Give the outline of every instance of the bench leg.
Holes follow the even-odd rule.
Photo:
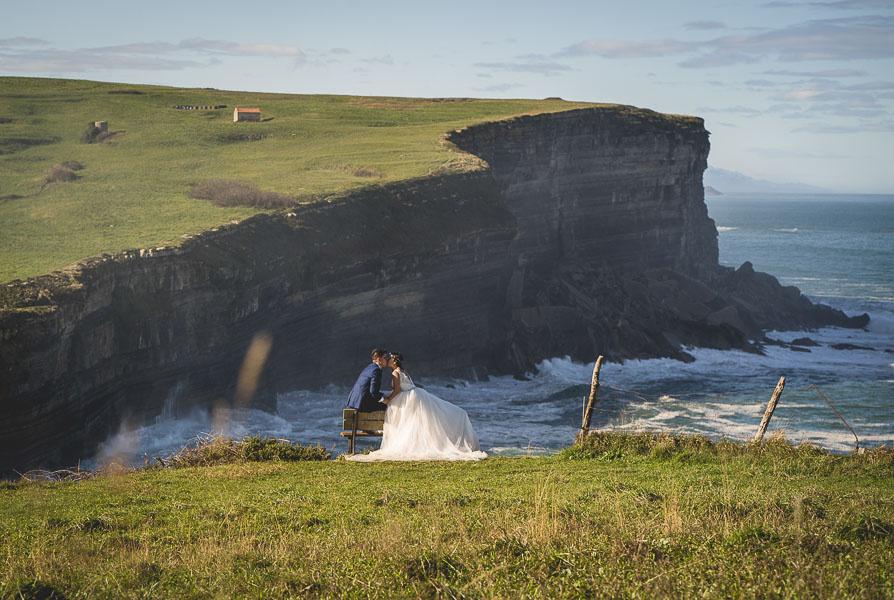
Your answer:
[[[348,442],[349,446],[348,450],[349,454],[355,454],[355,446],[356,434],[358,426],[358,415],[359,411],[356,411],[353,416],[352,430],[351,435]]]

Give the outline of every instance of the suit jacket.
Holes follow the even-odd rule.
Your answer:
[[[347,407],[350,408],[358,409],[362,412],[371,412],[385,409],[385,405],[378,402],[383,396],[381,389],[382,369],[374,363],[370,363],[360,374],[352,389],[348,399]]]

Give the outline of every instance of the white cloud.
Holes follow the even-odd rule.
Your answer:
[[[46,41],[35,38],[18,37],[0,40],[0,71],[30,73],[70,73],[103,70],[129,69],[138,70],[177,70],[194,67],[206,66],[219,62],[217,57],[226,56],[289,58],[299,64],[310,62],[307,54],[300,48],[293,45],[266,43],[247,43],[199,38],[186,39],[176,43],[164,42],[138,42],[120,45],[65,49],[49,47]]]
[[[525,87],[521,84],[515,83],[500,83],[492,85],[475,88],[472,88],[477,91],[494,92],[505,92],[510,90]]]
[[[555,57],[597,56],[611,59],[652,57],[683,53],[691,51],[699,46],[699,42],[689,42],[670,39],[660,40],[632,41],[626,40],[586,40],[567,47],[556,53]]]
[[[492,71],[526,73],[530,73],[548,76],[555,75],[562,72],[572,71],[573,69],[567,65],[552,61],[522,60],[524,61],[494,62],[479,62],[474,64],[475,67]]]
[[[683,28],[689,30],[708,30],[725,29],[726,27],[725,23],[719,21],[709,20],[699,20],[697,21],[691,21],[683,24]]]
[[[784,94],[783,97],[786,100],[796,100],[794,101],[808,100],[818,95],[820,93],[816,90],[810,89],[797,89]]]
[[[766,70],[761,73],[765,75],[792,77],[809,77],[832,78],[843,78],[864,76],[868,73],[864,70],[852,69],[837,69],[811,70],[806,71],[802,70],[782,70],[776,69],[774,70]]]
[[[23,36],[18,36],[16,37],[0,39],[0,48],[6,47],[7,48],[38,46],[46,46],[50,43],[43,39]]]
[[[857,60],[894,58],[894,16],[871,15],[813,20],[774,29],[723,36],[708,40],[692,41],[675,39],[639,40],[596,39],[585,40],[566,47],[553,54],[553,58],[593,56],[609,59],[626,59],[691,54],[679,66],[691,68],[711,68],[770,59],[787,62],[822,60]]]

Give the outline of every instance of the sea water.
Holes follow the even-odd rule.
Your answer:
[[[697,360],[689,365],[669,359],[635,360],[603,366],[599,401],[591,425],[598,429],[698,433],[715,438],[750,439],[779,376],[786,375],[786,387],[769,429],[783,432],[791,441],[808,441],[836,451],[883,444],[894,445],[894,196],[794,195],[726,195],[709,199],[708,208],[718,227],[721,264],[736,267],[748,259],[757,270],[775,274],[784,285],[796,285],[812,299],[855,314],[868,312],[872,318],[867,330],[823,329],[810,332],[769,332],[770,337],[785,341],[807,335],[820,344],[808,353],[768,345],[765,355],[705,349],[688,349]],[[541,362],[527,382],[503,376],[480,382],[416,377],[425,388],[467,409],[484,449],[496,454],[526,454],[551,452],[570,443],[577,432],[593,366],[558,357]],[[161,415],[153,424],[124,431],[107,442],[93,463],[124,457],[134,462],[175,451],[201,435],[212,433],[216,423],[226,423],[228,435],[235,437],[256,434],[324,445],[336,452],[344,451],[345,443],[338,435],[347,388],[329,386],[315,390],[300,390],[279,396],[276,415],[257,410],[221,411],[214,415],[200,409],[180,418]],[[872,350],[835,350],[834,343],[852,343]],[[817,387],[845,418],[847,426],[811,386]]]

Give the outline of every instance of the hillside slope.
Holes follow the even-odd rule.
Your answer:
[[[483,121],[592,105],[552,100],[427,99],[273,94],[33,78],[0,77],[0,282],[42,274],[101,253],[177,242],[182,237],[259,212],[250,208],[221,208],[186,196],[192,184],[213,178],[234,179],[302,200],[377,183],[391,182],[438,172],[461,171],[476,162],[441,143],[444,132]],[[45,185],[44,179],[53,166],[69,161],[83,164],[76,180]],[[103,142],[87,144],[82,140],[89,123],[107,119],[112,136]],[[263,122],[233,124],[232,111],[236,105],[261,107]],[[174,106],[227,105],[217,110],[177,110]]]
[[[68,597],[129,598],[157,597],[558,598],[603,597],[671,598],[700,597],[880,598],[894,595],[894,492],[890,449],[859,456],[831,456],[808,447],[794,448],[774,441],[761,449],[706,442],[703,438],[600,435],[585,447],[572,449],[557,457],[493,458],[475,464],[425,463],[362,464],[341,462],[245,463],[210,467],[151,470],[72,483],[10,484],[0,487],[0,597],[54,590]]]

